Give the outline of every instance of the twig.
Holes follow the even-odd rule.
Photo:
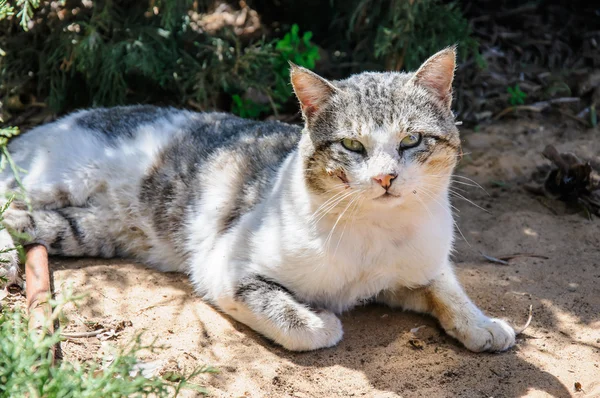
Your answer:
[[[530,105],[522,105],[520,106],[511,106],[506,108],[497,114],[493,117],[493,120],[497,120],[506,115],[514,111],[523,110],[525,110],[535,112],[539,112],[544,111],[545,107],[534,106]]]
[[[522,110],[534,112],[541,112],[545,110],[554,104],[572,103],[580,101],[580,97],[560,97],[562,98],[557,98],[546,101],[537,102],[529,105],[525,105],[511,106],[506,108],[497,114],[493,119],[497,120],[506,115],[514,111]],[[569,115],[573,117],[575,116]]]
[[[66,332],[61,333],[61,337],[68,338],[83,338],[94,337],[98,335],[107,331],[107,329],[103,328],[97,330],[86,332],[80,332],[64,333]]]
[[[529,326],[532,320],[532,305],[530,305],[529,308],[529,313],[528,318],[524,326],[521,328],[517,330],[515,330],[516,335],[519,335],[523,333]]]
[[[502,256],[498,257],[498,259],[506,261],[509,261],[513,259],[523,257],[527,257],[545,259],[549,259],[549,257],[541,255],[539,255],[531,253],[516,253],[512,255]]]
[[[583,126],[588,127],[590,126],[590,122],[589,124],[586,120],[584,120],[579,117],[575,115],[573,115],[566,111],[559,109],[558,108],[559,113],[572,119],[582,124]]]
[[[479,253],[486,259],[491,262],[500,264],[505,265],[509,265],[508,261],[507,261],[487,255],[482,252]]]

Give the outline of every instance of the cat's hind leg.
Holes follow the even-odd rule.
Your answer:
[[[9,208],[5,213],[3,223],[6,228],[19,238],[19,243],[25,244],[39,243],[46,246],[50,255],[77,256],[91,256],[112,257],[116,255],[117,247],[97,209],[92,207],[66,207],[61,209],[49,210],[35,210],[31,211],[15,208]]]
[[[377,297],[379,301],[394,307],[402,307],[403,309],[430,314],[437,318],[446,333],[460,341],[468,349],[475,352],[490,351],[494,352],[507,350],[515,344],[515,331],[508,323],[500,319],[489,318],[469,299],[457,280],[452,269],[449,265],[440,275],[427,286],[415,289],[400,287],[396,290],[384,292]]]
[[[298,301],[291,292],[281,285],[271,280],[257,275],[244,277],[237,285],[233,297],[223,298],[216,303],[223,311],[238,321],[243,323],[262,334],[276,343],[291,351],[307,351],[334,346],[340,341],[343,335],[342,325],[336,315],[328,311],[314,310]]]

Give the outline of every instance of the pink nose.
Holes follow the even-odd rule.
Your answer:
[[[381,174],[374,177],[373,178],[374,182],[375,181],[385,189],[388,190],[391,185],[393,180],[397,177],[397,174],[393,173],[389,174]]]

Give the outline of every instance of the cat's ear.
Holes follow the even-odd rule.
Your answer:
[[[440,51],[432,56],[426,61],[422,65],[415,73],[413,80],[415,84],[425,87],[438,97],[446,106],[450,107],[452,100],[452,85],[456,63],[456,47],[452,46]]]
[[[335,92],[336,88],[329,82],[308,69],[298,66],[290,62],[291,71],[290,69],[291,82],[295,93],[300,103],[302,111],[306,118],[310,118],[323,107]]]

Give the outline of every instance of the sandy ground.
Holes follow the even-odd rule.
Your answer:
[[[68,331],[94,330],[93,323],[110,326],[121,320],[132,321],[110,343],[122,344],[143,330],[145,342],[154,339],[165,348],[159,353],[145,356],[144,361],[158,360],[159,368],[188,372],[198,365],[209,364],[220,368],[220,373],[197,378],[216,397],[338,397],[355,396],[378,397],[537,397],[600,396],[600,219],[591,220],[567,210],[562,203],[528,194],[523,188],[537,169],[549,164],[540,154],[547,143],[553,143],[560,151],[571,150],[599,167],[600,163],[600,132],[599,128],[587,130],[566,120],[553,119],[541,122],[526,120],[506,121],[477,131],[463,131],[465,157],[457,173],[472,178],[483,186],[487,192],[462,185],[455,187],[467,189],[465,195],[486,211],[459,199],[455,200],[459,226],[468,243],[460,237],[455,257],[459,276],[473,300],[490,315],[505,318],[517,326],[525,322],[529,305],[533,306],[533,321],[512,350],[501,354],[472,354],[443,333],[432,318],[376,306],[358,308],[342,316],[345,338],[336,348],[301,354],[291,353],[271,344],[244,326],[222,315],[196,297],[184,275],[160,273],[124,260],[53,259],[55,291],[60,295],[70,283],[77,293],[89,293],[78,307],[69,306],[63,325]],[[96,358],[101,340],[94,338],[66,340],[61,346],[65,360]],[[517,257],[505,265],[487,262],[479,252],[496,257],[518,253],[530,253],[547,257]],[[408,342],[416,337],[425,343],[422,349],[415,348]],[[575,392],[575,382],[581,383],[584,392]]]

